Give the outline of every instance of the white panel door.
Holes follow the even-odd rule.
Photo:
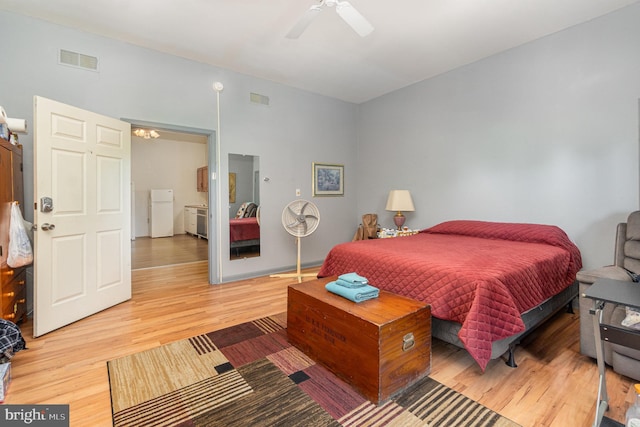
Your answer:
[[[33,218],[37,228],[35,233],[34,282],[34,337],[42,335],[131,298],[131,269],[130,124],[41,97],[34,97],[34,184],[35,209]],[[52,206],[49,210],[42,202],[45,197],[51,198]]]

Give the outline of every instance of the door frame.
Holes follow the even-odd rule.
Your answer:
[[[219,228],[218,226],[219,220],[217,212],[218,202],[218,185],[212,185],[212,176],[217,177],[218,167],[216,154],[220,148],[217,146],[216,131],[211,129],[205,129],[162,123],[126,118],[119,119],[129,123],[134,127],[152,128],[162,130],[203,135],[207,137],[207,143],[209,179],[208,204],[209,219],[208,248],[208,260],[209,282],[211,285],[221,283],[219,254],[222,242],[221,237],[218,232]]]

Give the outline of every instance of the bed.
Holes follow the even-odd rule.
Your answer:
[[[255,217],[238,218],[230,219],[230,249],[238,249],[244,247],[260,245],[260,229],[258,219]]]
[[[578,294],[576,274],[582,265],[580,252],[561,229],[555,226],[458,220],[445,222],[411,236],[385,239],[356,241],[337,245],[328,254],[317,276],[326,277],[354,271],[367,278],[372,285],[384,290],[429,303],[432,311],[432,336],[466,349],[484,372],[489,361],[509,352],[509,363],[514,367],[513,350],[519,339],[561,308],[570,303]]]

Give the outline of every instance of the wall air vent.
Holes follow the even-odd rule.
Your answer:
[[[268,106],[269,104],[269,97],[267,96],[255,93],[250,93],[250,102],[255,104],[259,104]]]
[[[59,63],[62,64],[94,71],[98,71],[98,58],[96,57],[83,54],[62,49],[59,49]]]

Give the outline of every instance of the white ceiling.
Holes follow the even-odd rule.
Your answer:
[[[376,30],[362,39],[330,8],[325,9],[298,40],[287,39],[285,35],[311,5],[318,4],[316,0],[0,0],[0,9],[8,10],[113,38],[332,97],[356,103],[363,102],[405,86],[595,18],[640,0],[350,0],[353,6],[372,23]]]

